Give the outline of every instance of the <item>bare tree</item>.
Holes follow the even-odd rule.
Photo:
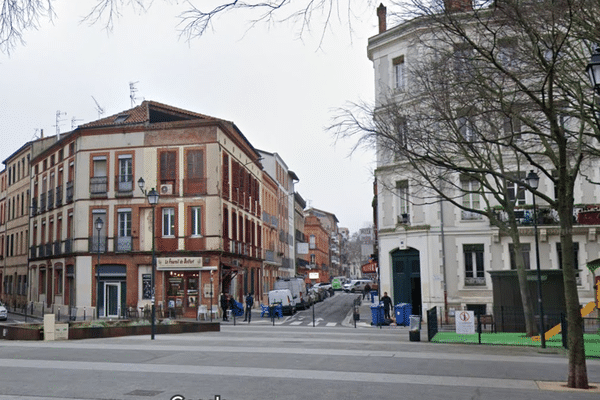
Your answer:
[[[559,225],[568,327],[569,364],[568,387],[588,388],[582,326],[573,253],[573,216],[575,183],[585,165],[599,159],[596,144],[598,130],[593,113],[593,96],[584,73],[591,52],[592,42],[582,40],[587,34],[593,37],[595,27],[583,24],[577,15],[598,15],[600,3],[568,1],[544,1],[528,2],[508,0],[481,2],[474,8],[464,1],[426,2],[415,0],[405,3],[403,17],[411,29],[421,30],[411,38],[410,48],[420,48],[410,65],[412,84],[401,93],[390,91],[389,97],[379,99],[375,107],[362,105],[342,111],[332,128],[342,135],[359,135],[361,144],[377,145],[379,157],[388,157],[386,168],[409,171],[415,184],[421,186],[420,196],[423,201],[436,201],[436,195],[464,210],[480,213],[511,237],[515,246],[519,245],[518,228],[514,221],[514,193],[509,188],[523,187],[553,209]],[[533,168],[556,187],[556,198],[523,182],[523,172]],[[480,209],[466,206],[461,197],[478,193],[487,204]],[[522,268],[518,268],[522,295],[525,304]],[[461,179],[477,183],[466,187],[461,183]],[[502,208],[505,218],[495,212],[495,206]]]
[[[200,0],[186,0],[183,9],[178,16],[178,24],[181,36],[189,41],[200,37],[212,30],[217,21],[233,14],[243,14],[249,29],[260,22],[269,25],[279,23],[290,23],[297,28],[297,34],[300,39],[309,32],[316,32],[322,42],[330,30],[342,27],[352,34],[354,24],[366,10],[372,10],[373,1],[345,0],[272,0],[213,2],[211,6]],[[24,35],[27,30],[38,28],[44,19],[51,21],[56,16],[52,6],[56,0],[3,0],[0,15],[0,52],[9,53],[18,45],[24,43]],[[101,25],[110,32],[126,7],[131,8],[138,12],[143,12],[149,9],[156,0],[96,0],[88,14],[82,17],[83,21],[93,25]],[[173,3],[169,0],[161,0],[168,3]],[[179,5],[175,2],[173,6]]]

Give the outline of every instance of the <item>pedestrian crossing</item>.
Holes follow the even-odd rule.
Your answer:
[[[313,319],[297,320],[275,319],[275,325],[286,326],[284,325],[293,326],[313,326]],[[321,320],[314,322],[314,326],[325,327],[339,327],[344,325],[342,323],[334,322],[329,322]],[[274,322],[270,319],[253,319],[251,324],[266,325],[270,325]]]

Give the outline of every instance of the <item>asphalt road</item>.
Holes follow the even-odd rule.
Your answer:
[[[342,399],[512,399],[598,399],[600,392],[571,393],[541,389],[546,382],[560,381],[566,379],[567,361],[563,353],[540,354],[536,349],[526,348],[433,344],[422,342],[409,342],[406,328],[360,328],[251,325],[224,325],[221,332],[196,334],[158,335],[154,342],[142,336],[62,342],[22,342],[0,341],[0,400],[71,400],[172,399],[177,394],[186,399],[215,399],[218,394],[221,400]],[[600,360],[590,360],[588,366],[590,382],[600,382]]]

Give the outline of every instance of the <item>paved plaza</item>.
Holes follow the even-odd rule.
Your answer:
[[[238,324],[222,326],[222,332],[196,334],[158,335],[153,342],[146,336],[55,342],[28,342],[0,341],[0,399],[87,399],[103,400],[124,399],[170,399],[177,395],[187,399],[253,400],[308,399],[512,399],[598,399],[599,392],[557,392],[558,382],[566,380],[567,360],[562,352],[542,353],[532,348],[524,348],[436,344],[408,341],[408,328],[400,327],[375,328],[280,326]],[[588,363],[590,382],[600,382],[600,361],[591,359]]]

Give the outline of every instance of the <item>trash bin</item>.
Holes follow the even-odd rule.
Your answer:
[[[409,339],[411,341],[420,341],[421,318],[421,316],[417,315],[412,315],[410,316]]]
[[[377,295],[377,291],[376,290],[372,290],[371,292],[370,290],[371,302],[372,303],[376,302],[375,301],[375,296]]]
[[[396,319],[396,325],[409,326],[410,322],[410,317],[412,313],[412,305],[409,303],[400,303],[394,306],[394,310]]]
[[[372,318],[372,322],[371,320],[372,325],[382,325],[384,322],[384,309],[383,305],[372,305],[371,308]]]

